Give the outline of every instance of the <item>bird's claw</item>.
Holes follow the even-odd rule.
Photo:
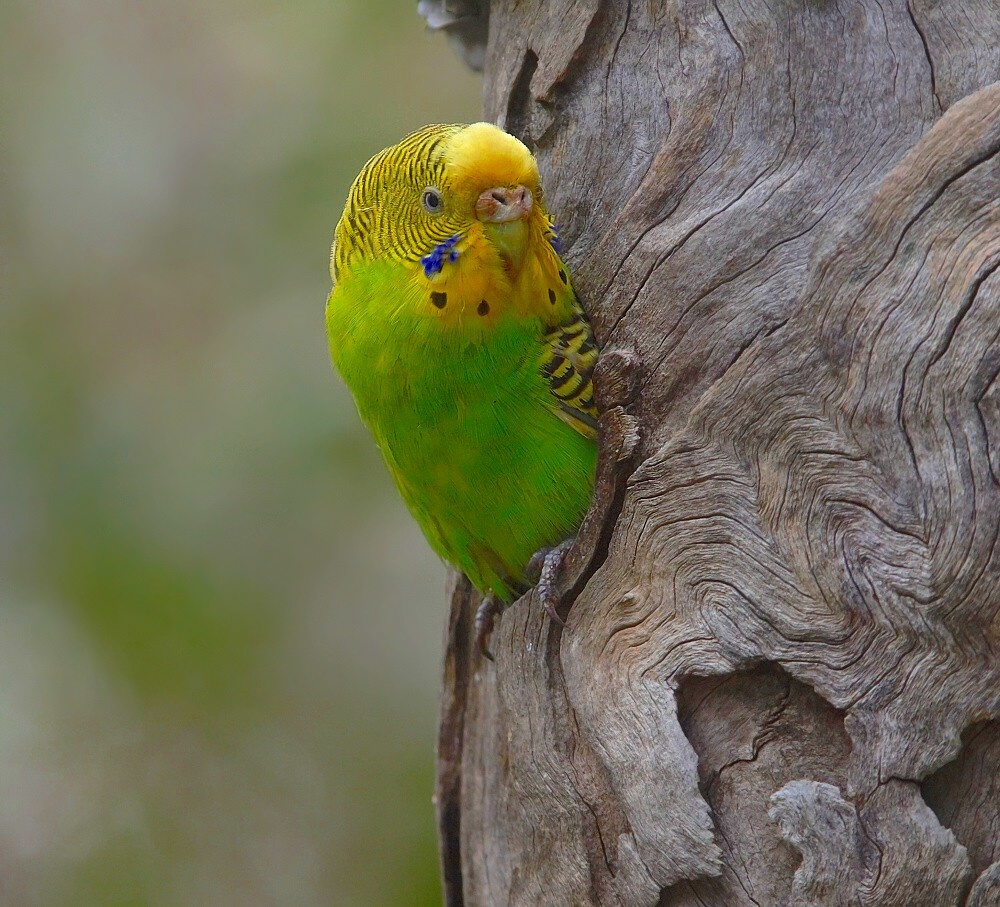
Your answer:
[[[540,552],[532,558],[532,563],[541,554],[541,564],[536,588],[540,602],[552,621],[563,627],[566,623],[559,614],[557,608],[560,598],[557,586],[557,581],[564,559],[572,544],[573,540],[569,539],[546,551]]]
[[[476,632],[476,644],[480,653],[490,661],[494,661],[494,657],[488,647],[488,640],[494,628],[496,617],[502,609],[495,595],[490,594],[485,596],[476,611],[474,621]]]
[[[569,539],[552,548],[539,550],[532,558],[525,571],[525,575],[529,582],[535,581],[539,601],[551,620],[560,626],[565,626],[565,622],[556,609],[560,599],[557,587],[557,581],[564,559],[572,544],[573,539]],[[475,613],[474,621],[477,648],[482,655],[490,661],[494,661],[494,657],[487,644],[495,625],[496,618],[502,611],[504,606],[494,594],[487,594],[482,600]]]

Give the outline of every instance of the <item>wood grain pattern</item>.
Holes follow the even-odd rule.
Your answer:
[[[486,115],[517,134],[535,150],[575,280],[606,356],[595,374],[603,453],[594,507],[564,572],[566,627],[550,623],[532,593],[503,614],[492,642],[494,665],[473,655],[467,611],[476,602],[463,581],[453,594],[442,715],[438,801],[448,905],[856,905],[984,905],[998,902],[1000,619],[1000,13],[993,0],[698,0],[662,2],[498,0],[491,4],[485,61]]]

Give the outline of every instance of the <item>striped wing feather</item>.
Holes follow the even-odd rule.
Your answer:
[[[591,327],[577,302],[569,319],[549,330],[545,336],[541,367],[551,390],[553,411],[578,432],[588,438],[597,438],[597,412],[594,399],[592,376],[598,353]]]

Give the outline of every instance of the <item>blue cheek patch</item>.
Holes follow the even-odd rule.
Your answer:
[[[550,224],[550,234],[549,239],[550,243],[557,254],[561,254],[562,250],[562,246],[556,229],[554,224]]]
[[[443,268],[445,261],[453,263],[458,259],[459,253],[455,247],[461,238],[458,234],[437,245],[429,255],[422,257],[420,261],[424,270],[425,277],[429,278],[434,275],[439,273]]]

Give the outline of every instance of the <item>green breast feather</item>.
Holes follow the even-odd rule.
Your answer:
[[[327,304],[327,327],[332,355],[384,457],[406,503],[438,554],[465,572],[476,587],[508,601],[525,589],[525,569],[536,550],[557,544],[575,533],[589,505],[596,463],[596,416],[591,378],[597,352],[590,326],[568,284],[550,308],[563,314],[555,325],[538,316],[497,319],[494,329],[473,341],[427,314],[411,271],[399,263],[380,261],[361,264],[339,280]],[[542,298],[553,290],[538,286]]]

